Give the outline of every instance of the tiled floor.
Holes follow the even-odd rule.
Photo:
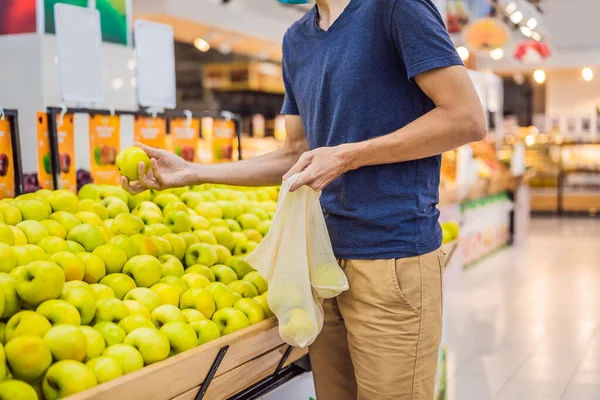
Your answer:
[[[480,262],[476,267],[447,283],[446,305],[449,375],[449,395],[451,400],[600,400],[600,221],[592,219],[534,219],[526,245],[501,251]]]

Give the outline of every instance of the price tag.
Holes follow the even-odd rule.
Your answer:
[[[46,189],[53,189],[52,166],[51,154],[47,120],[47,114],[39,111],[36,116],[37,138],[38,175],[38,182],[40,187]]]
[[[68,114],[63,117],[62,125],[60,123],[60,116],[56,116],[58,147],[59,155],[61,188],[76,192],[77,188],[76,173],[76,168],[74,164],[74,126],[73,115]],[[52,162],[50,146],[50,140],[48,132],[47,114],[40,112],[37,115],[37,142],[38,156],[38,182],[41,188],[50,189],[54,189],[52,175]]]
[[[134,124],[134,140],[155,148],[165,148],[166,128],[166,120],[162,118],[142,117],[136,117]]]
[[[95,115],[90,118],[89,128],[90,146],[90,154],[91,166],[90,171],[95,184],[100,184],[119,185],[120,175],[115,163],[116,157],[120,150],[120,116],[111,116]]]
[[[15,192],[14,181],[14,163],[9,121],[5,117],[4,121],[0,119],[0,198],[8,198],[13,197]]]
[[[171,150],[180,157],[189,162],[198,162],[198,147],[200,127],[200,119],[191,119],[188,123],[188,120],[184,118],[178,118],[170,121],[171,133]]]

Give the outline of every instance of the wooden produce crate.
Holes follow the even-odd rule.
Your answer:
[[[247,328],[222,337],[206,344],[124,376],[68,398],[72,400],[178,400],[195,399],[201,389],[207,391],[202,399],[222,400],[239,392],[274,373],[289,346],[279,337],[277,321],[274,317]],[[288,354],[286,365],[295,361],[307,354],[307,349],[293,348]],[[201,387],[205,381],[211,382],[208,386]]]

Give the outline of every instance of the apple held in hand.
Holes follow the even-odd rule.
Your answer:
[[[98,383],[101,384],[112,380],[122,376],[123,372],[120,364],[117,360],[113,358],[100,356],[90,360],[86,363],[86,367],[90,369],[94,374]]]
[[[142,163],[144,166],[145,173],[149,172],[151,167],[151,163],[150,159],[142,149],[137,147],[130,147],[118,153],[116,160],[116,164],[120,174],[126,177],[130,182],[139,180],[138,171],[139,164]]]
[[[174,355],[191,349],[197,346],[198,339],[194,330],[185,322],[168,322],[160,328],[160,332],[167,338],[170,345],[170,355]]]
[[[204,289],[189,289],[181,295],[180,302],[180,309],[184,310],[188,308],[194,309],[200,312],[207,318],[211,318],[216,309],[215,302],[212,295]]]
[[[127,261],[123,268],[123,273],[133,278],[138,287],[144,287],[148,288],[160,281],[162,274],[162,267],[160,261],[154,257],[147,255],[138,255]]]
[[[12,374],[15,378],[23,380],[27,382],[32,382],[40,378],[50,366],[52,362],[52,356],[47,346],[42,338],[38,336],[28,335],[19,336],[8,342],[5,348],[6,358]]]
[[[97,330],[89,326],[81,326],[79,328],[86,338],[86,355],[85,360],[90,360],[95,358],[101,356],[106,346],[104,338],[101,333]]]
[[[211,320],[216,324],[220,331],[222,335],[226,335],[247,327],[251,325],[247,317],[239,310],[231,307],[227,307],[216,311]]]
[[[129,276],[121,273],[112,273],[101,279],[100,283],[110,287],[113,291],[117,299],[122,300],[128,292],[136,287],[135,281]]]
[[[234,304],[234,308],[239,310],[243,312],[249,320],[250,324],[254,324],[264,320],[266,316],[262,307],[257,302],[250,298],[244,298],[239,300]]]
[[[97,386],[97,381],[93,372],[80,362],[72,360],[64,360],[56,363],[49,368],[44,378],[42,385],[44,395],[47,400],[53,400],[63,398],[92,388]]]
[[[255,286],[257,290],[259,295],[260,295],[266,292],[268,288],[268,284],[265,278],[257,271],[253,271],[244,275],[242,281],[247,281],[251,283]]]
[[[219,265],[214,265],[211,269],[215,276],[216,281],[227,285],[228,284],[237,280],[238,278],[236,273],[230,268],[224,265],[218,264]]]
[[[93,250],[92,254],[100,258],[104,262],[107,274],[119,273],[122,271],[123,267],[128,260],[127,254],[123,250],[117,246],[113,244],[106,244],[101,246],[100,246]]]
[[[143,287],[139,287],[131,290],[125,295],[124,300],[134,300],[139,302],[147,308],[150,313],[157,307],[161,305],[160,297],[157,293],[150,289]]]
[[[59,325],[54,327],[44,335],[43,339],[51,353],[54,360],[58,361],[70,359],[82,362],[85,358],[87,353],[87,337],[78,327],[70,325]]]
[[[62,300],[47,300],[38,306],[36,310],[37,313],[43,316],[53,325],[66,324],[75,326],[79,326],[81,323],[81,318],[77,309],[72,305],[66,301]]]
[[[112,322],[117,323],[129,315],[129,309],[125,306],[121,300],[114,298],[108,299],[101,299],[97,301],[96,307],[95,322]]]
[[[116,324],[112,322],[101,322],[94,325],[94,329],[99,332],[102,336],[104,340],[106,348],[113,345],[123,343],[126,337],[126,332],[120,327]]]
[[[101,231],[96,227],[89,224],[84,224],[79,225],[75,226],[68,234],[67,239],[79,243],[88,252],[92,252],[96,248],[106,243]]]
[[[38,400],[38,396],[36,392],[33,387],[26,383],[22,381],[14,379],[10,379],[2,382],[0,382],[0,400]]]
[[[244,298],[252,298],[258,296],[258,292],[256,288],[252,283],[242,280],[237,280],[228,284],[228,288],[234,292],[240,294]]]
[[[120,363],[124,374],[131,373],[144,367],[144,361],[143,357],[137,349],[130,345],[126,344],[116,344],[109,347],[104,351],[103,356],[114,358]]]
[[[142,327],[151,328],[155,328],[153,322],[141,315],[129,315],[119,322],[119,326],[128,334],[137,329]]]
[[[46,300],[55,299],[59,297],[62,291],[65,280],[64,272],[57,264],[45,261],[34,261],[23,267],[17,279],[17,292],[22,299],[28,304],[32,306],[37,306]]]

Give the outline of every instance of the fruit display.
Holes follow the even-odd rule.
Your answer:
[[[454,221],[442,222],[441,224],[443,239],[443,244],[446,244],[458,239],[459,237],[459,224]]]
[[[244,260],[268,231],[277,206],[278,188],[235,188],[208,184],[159,192],[148,191],[132,197],[120,187],[87,184],[76,195],[68,190],[43,190],[0,201],[0,398],[59,399],[80,392],[262,321],[272,315],[266,302],[267,281]],[[128,162],[137,163],[139,154],[116,159],[122,172],[132,176],[138,173]]]

